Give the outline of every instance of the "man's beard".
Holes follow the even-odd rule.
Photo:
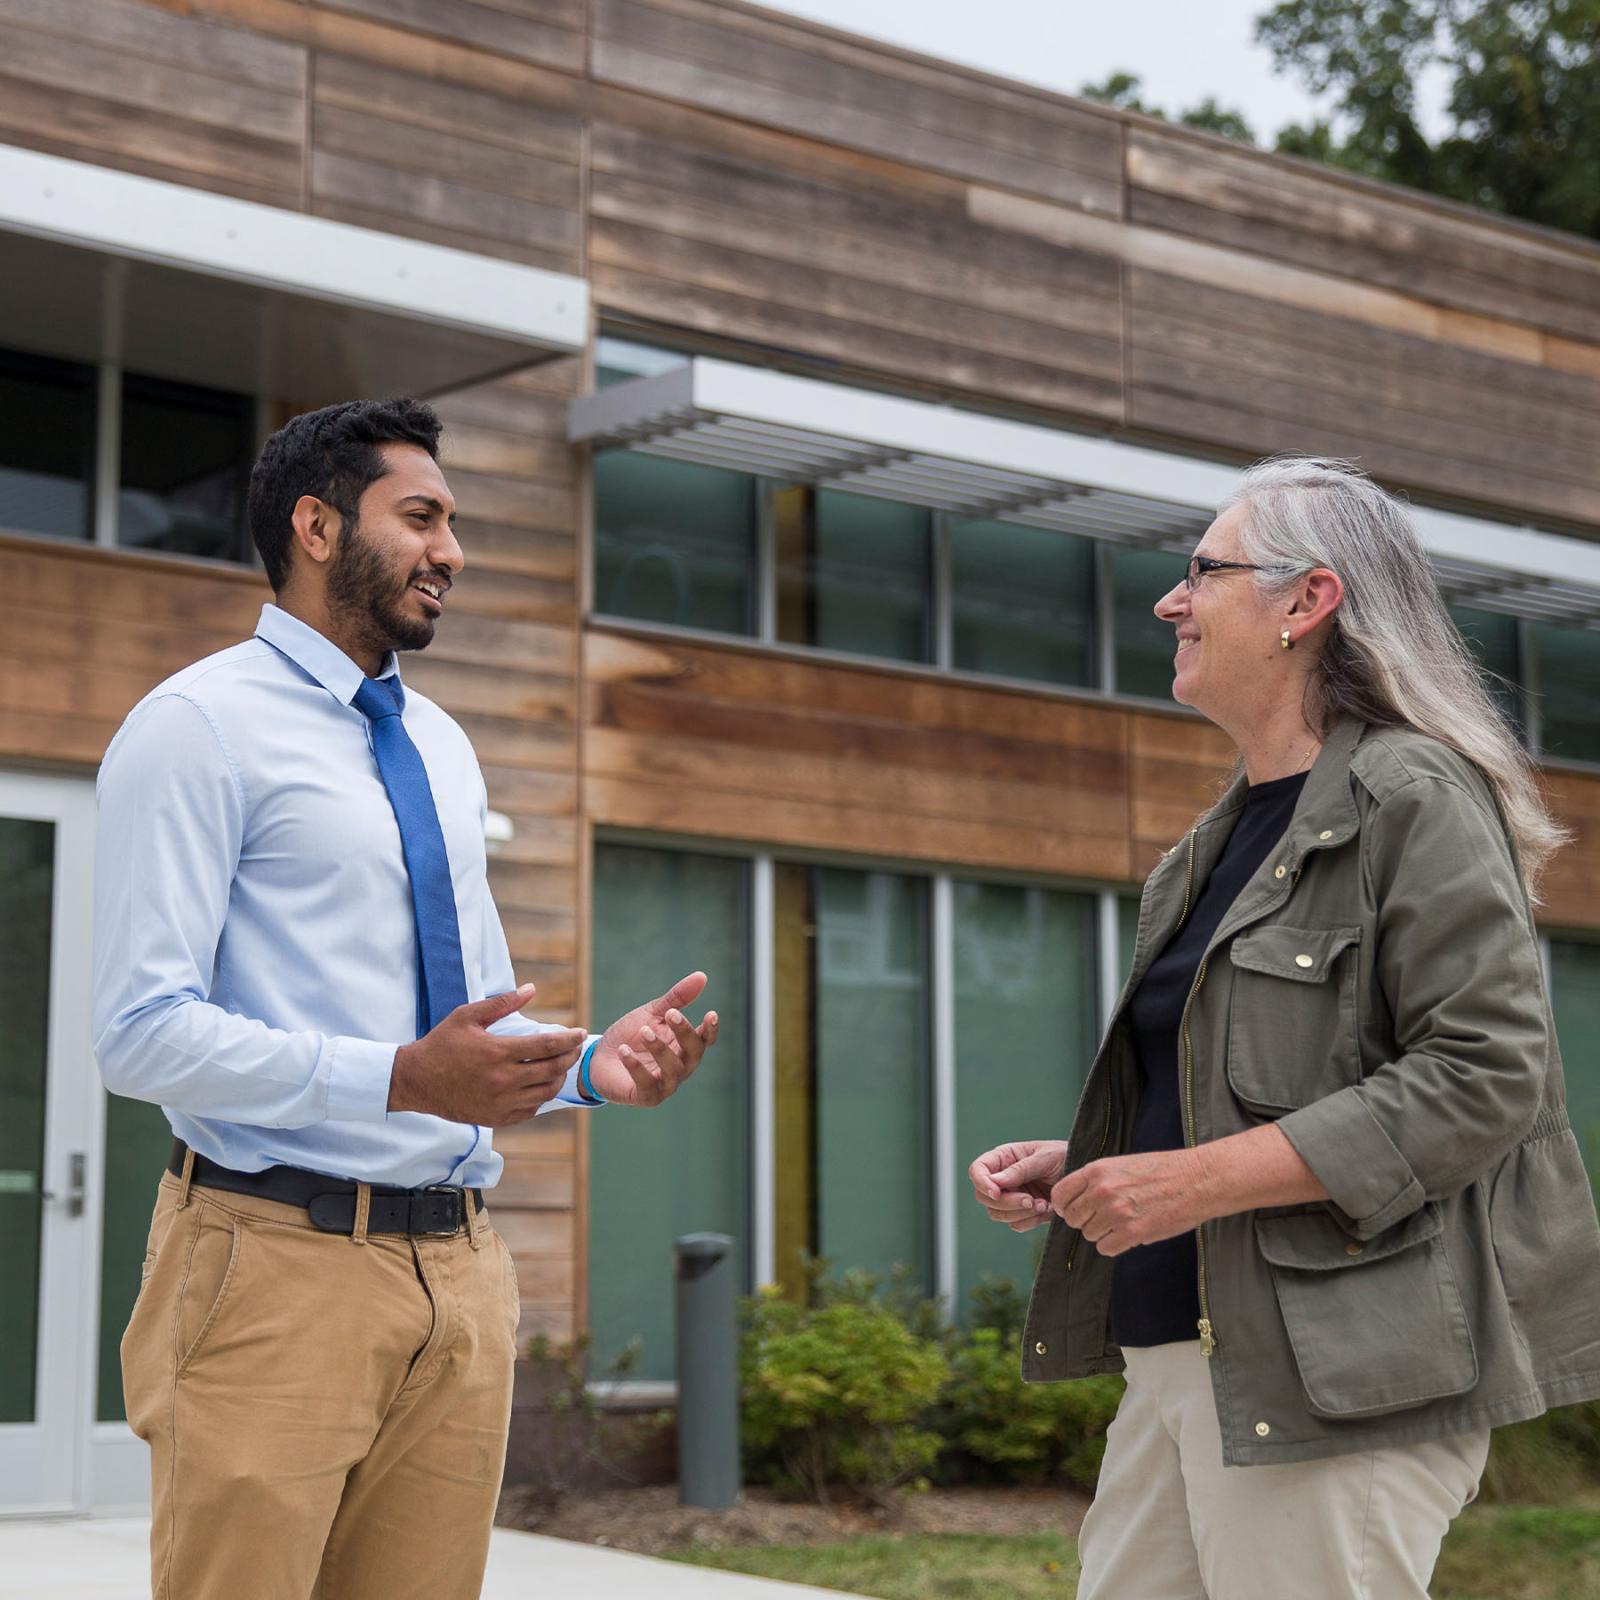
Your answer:
[[[381,650],[410,651],[425,649],[434,637],[434,618],[408,616],[403,609],[406,595],[417,574],[409,573],[397,584],[380,550],[362,537],[358,522],[352,520],[340,539],[328,576],[327,601],[330,612],[351,628],[367,645]]]

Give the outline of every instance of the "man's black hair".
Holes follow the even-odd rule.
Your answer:
[[[303,495],[313,495],[337,510],[346,529],[356,524],[359,501],[367,488],[388,472],[379,446],[388,443],[418,444],[437,460],[441,423],[430,405],[405,397],[386,400],[362,400],[339,403],[295,417],[267,439],[252,472],[247,496],[250,531],[275,594],[281,591],[289,575],[293,509]]]

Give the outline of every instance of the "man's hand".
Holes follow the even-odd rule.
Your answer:
[[[1050,1214],[1049,1197],[1052,1185],[1065,1163],[1068,1146],[1065,1140],[1036,1140],[1002,1145],[982,1154],[967,1169],[978,1201],[991,1219],[1004,1223],[1017,1232],[1025,1232],[1048,1220]]]
[[[1193,1148],[1099,1159],[1062,1178],[1051,1190],[1050,1207],[1105,1255],[1116,1256],[1137,1245],[1147,1244],[1187,1232],[1217,1213],[1211,1204],[1204,1162]]]
[[[530,1002],[536,986],[528,983],[514,991],[458,1007],[422,1038],[397,1050],[391,1080],[388,1110],[426,1112],[452,1121],[498,1127],[527,1121],[560,1090],[567,1072],[581,1056],[585,1035],[582,1029],[563,1029],[536,1035],[496,1036],[487,1028]]]
[[[681,1008],[693,1002],[707,986],[706,974],[696,971],[675,983],[665,994],[625,1014],[606,1029],[590,1063],[590,1082],[604,1099],[622,1105],[656,1106],[673,1094],[694,1071],[706,1051],[716,1040],[719,1023],[716,1012],[707,1012],[698,1029],[687,1020]]]

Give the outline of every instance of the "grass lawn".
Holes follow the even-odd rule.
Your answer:
[[[889,1600],[991,1600],[999,1593],[1011,1600],[1068,1600],[1075,1593],[1077,1567],[1073,1540],[1062,1536],[909,1535],[901,1538],[876,1536],[829,1545],[715,1549],[699,1546],[672,1559]],[[1473,1506],[1454,1526],[1446,1542],[1432,1590],[1435,1600],[1600,1600],[1600,1503],[1559,1507]]]

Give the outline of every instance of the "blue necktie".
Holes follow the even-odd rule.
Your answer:
[[[418,951],[417,1033],[420,1037],[468,999],[455,898],[445,844],[425,766],[402,721],[404,690],[397,676],[385,679],[364,678],[354,703],[370,720],[378,769],[398,823],[415,915]]]

